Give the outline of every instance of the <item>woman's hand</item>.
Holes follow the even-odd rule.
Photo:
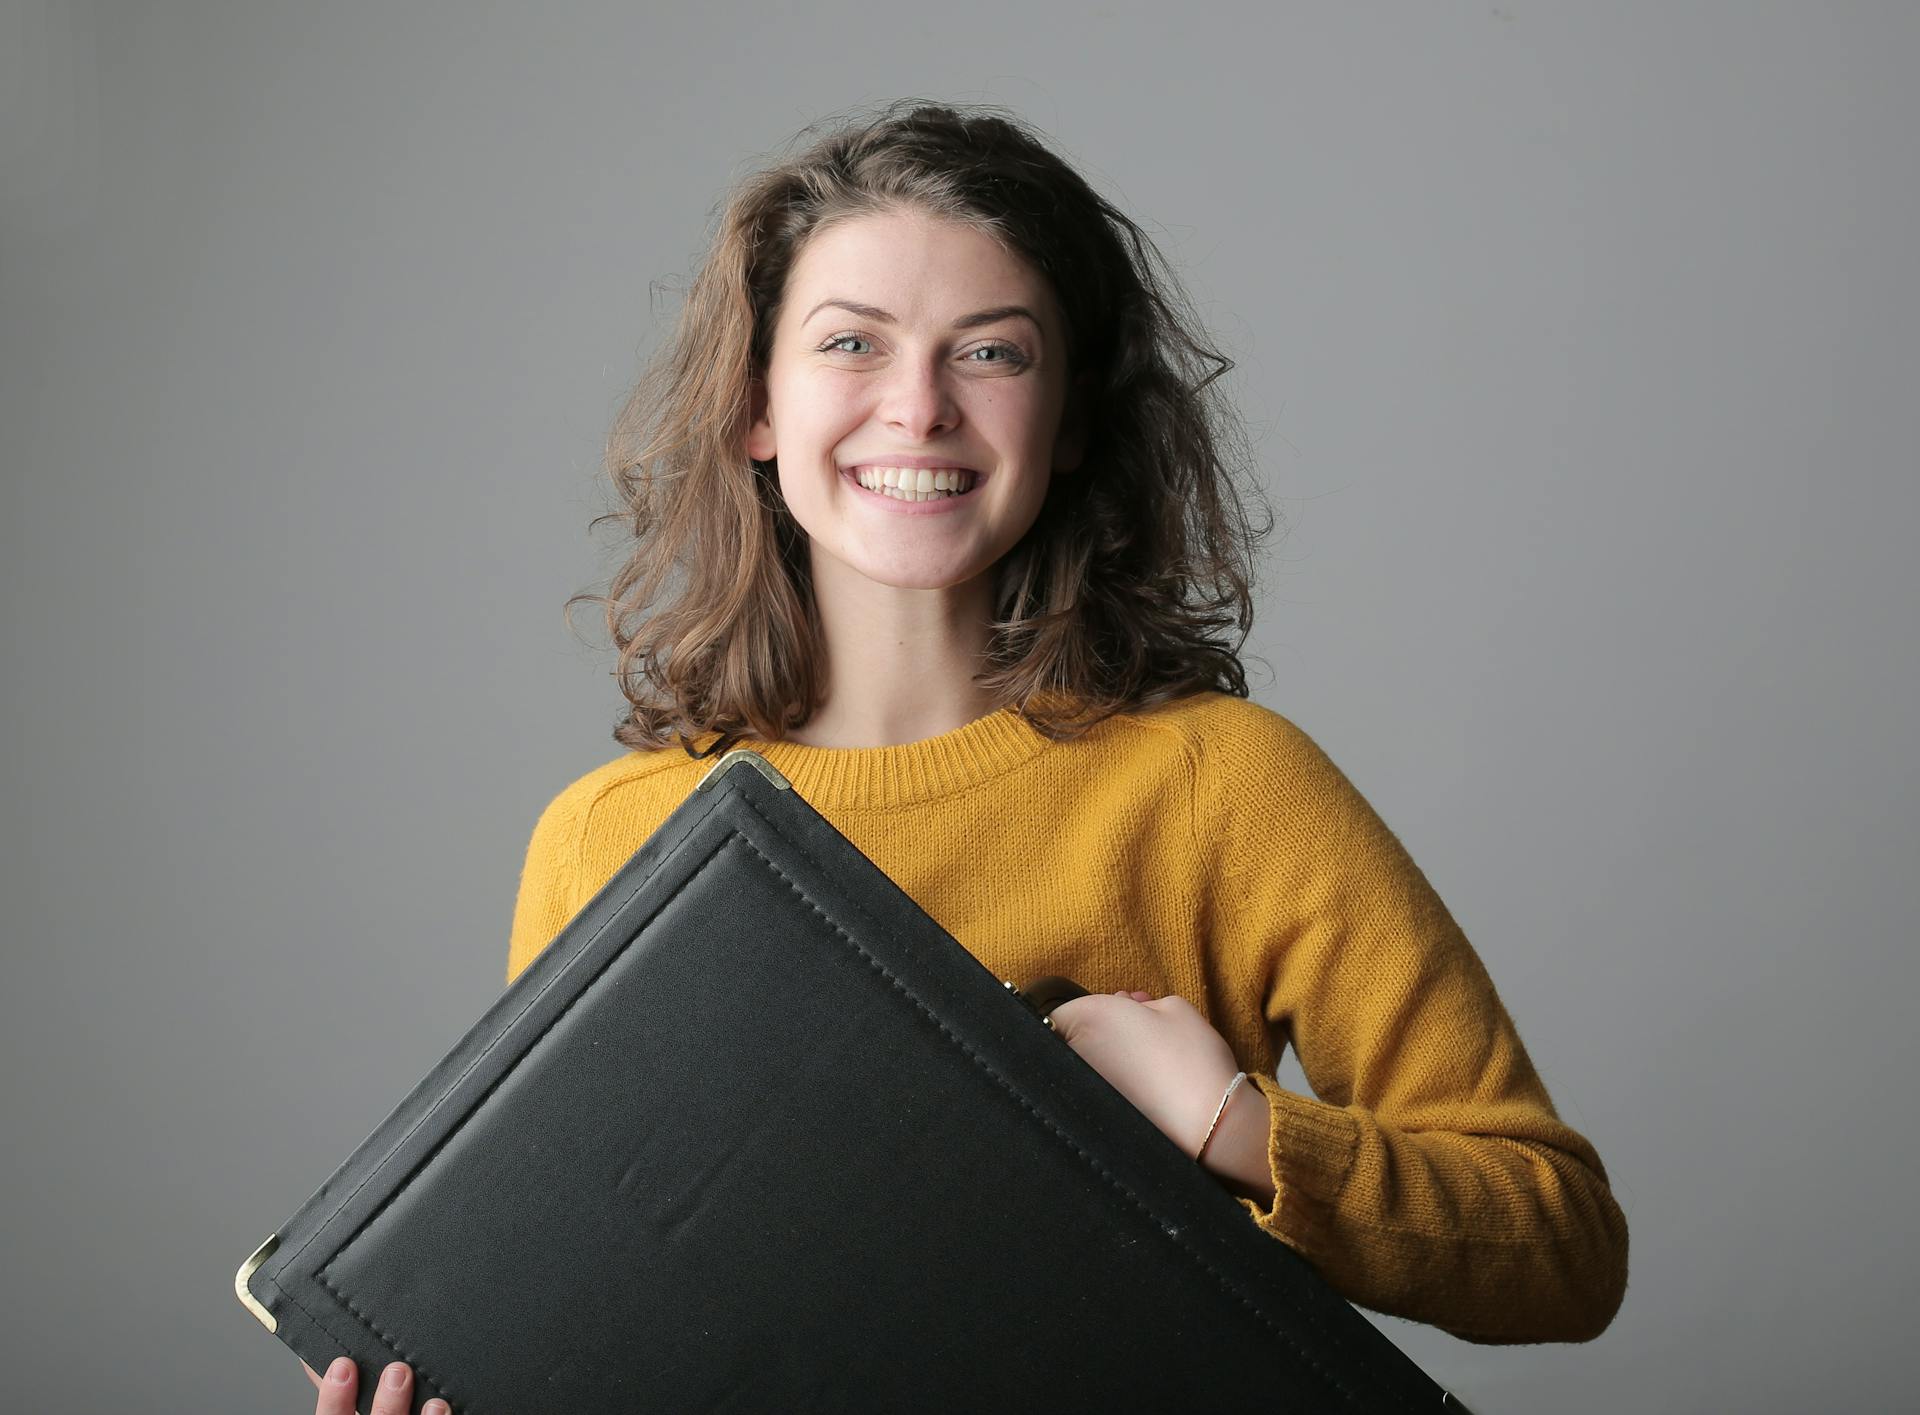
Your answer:
[[[356,1405],[357,1367],[345,1356],[335,1359],[325,1379],[302,1361],[303,1368],[320,1392],[314,1415],[354,1415]],[[408,1415],[413,1397],[413,1378],[410,1366],[397,1362],[385,1368],[371,1407],[371,1415]],[[452,1415],[447,1403],[435,1397],[422,1407],[422,1415]]]
[[[1177,994],[1155,999],[1142,990],[1080,996],[1057,1006],[1049,1014],[1057,1033],[1189,1157],[1196,1156],[1224,1092],[1239,1069],[1228,1042],[1191,1004]]]

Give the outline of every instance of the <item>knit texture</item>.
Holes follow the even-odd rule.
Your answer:
[[[1209,692],[1107,721],[1077,741],[1050,743],[1008,709],[924,742],[845,750],[751,741],[808,802],[998,977],[1065,974],[1096,993],[1135,988],[1185,997],[1221,1032],[1270,1105],[1271,1207],[1239,1198],[1257,1226],[1302,1254],[1349,1301],[1485,1343],[1589,1340],[1607,1327],[1625,1294],[1628,1232],[1594,1147],[1560,1120],[1478,956],[1403,845],[1320,748],[1287,718],[1247,700]],[[682,801],[712,764],[673,749],[623,755],[566,786],[541,814],[531,837],[512,925],[507,980],[517,976]],[[1289,1040],[1315,1096],[1295,1095],[1273,1078]]]

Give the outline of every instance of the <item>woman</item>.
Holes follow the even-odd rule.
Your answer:
[[[1240,1201],[1259,1228],[1299,1251],[1349,1300],[1487,1343],[1591,1339],[1608,1325],[1625,1292],[1627,1229],[1592,1145],[1560,1121],[1479,959],[1420,870],[1352,784],[1294,723],[1249,701],[1237,650],[1251,622],[1252,528],[1225,452],[1242,445],[1211,383],[1229,364],[1190,331],[1146,237],[1018,122],[996,114],[899,104],[747,179],[731,197],[675,332],[620,416],[608,457],[635,548],[603,602],[630,710],[614,736],[628,751],[560,791],[535,825],[515,911],[507,977],[513,979],[689,792],[720,751],[746,742],[998,977],[1066,974],[1093,990],[1052,1013],[1068,1044]],[[1289,1040],[1316,1094],[1294,1095],[1273,1078]],[[352,1387],[317,1377],[320,1415],[351,1409]]]

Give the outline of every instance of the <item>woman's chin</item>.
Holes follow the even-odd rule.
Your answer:
[[[815,593],[864,595],[881,594],[889,590],[926,592],[969,591],[976,593],[992,583],[992,563],[983,564],[981,551],[960,554],[961,546],[926,546],[927,553],[916,554],[907,546],[848,545],[836,551],[816,540],[810,545]]]
[[[919,563],[897,565],[885,564],[858,566],[856,570],[865,590],[880,593],[890,590],[923,592],[960,591],[969,587],[981,577],[976,567],[942,567]]]
[[[929,592],[957,590],[963,587],[970,577],[964,576],[947,577],[927,574],[924,570],[890,573],[869,573],[865,577],[875,591],[891,590]]]

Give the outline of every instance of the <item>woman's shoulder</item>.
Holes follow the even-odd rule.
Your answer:
[[[630,826],[635,819],[663,820],[713,763],[689,757],[684,750],[675,747],[650,750],[630,750],[589,770],[562,786],[548,801],[542,811],[535,833],[552,837],[567,836],[578,849],[596,824],[613,817]]]
[[[694,760],[678,751],[629,751],[574,778],[557,791],[538,814],[525,854],[509,945],[508,980],[514,979],[680,802],[709,763]]]
[[[1187,695],[1136,715],[1135,720],[1177,738],[1192,763],[1198,796],[1215,799],[1228,814],[1268,820],[1317,815],[1325,818],[1349,816],[1369,809],[1357,789],[1311,734],[1285,714],[1249,699],[1211,691]]]
[[[1207,769],[1260,768],[1304,764],[1310,766],[1326,758],[1315,740],[1290,717],[1252,700],[1214,690],[1190,694],[1129,715],[1136,723],[1171,734]]]

